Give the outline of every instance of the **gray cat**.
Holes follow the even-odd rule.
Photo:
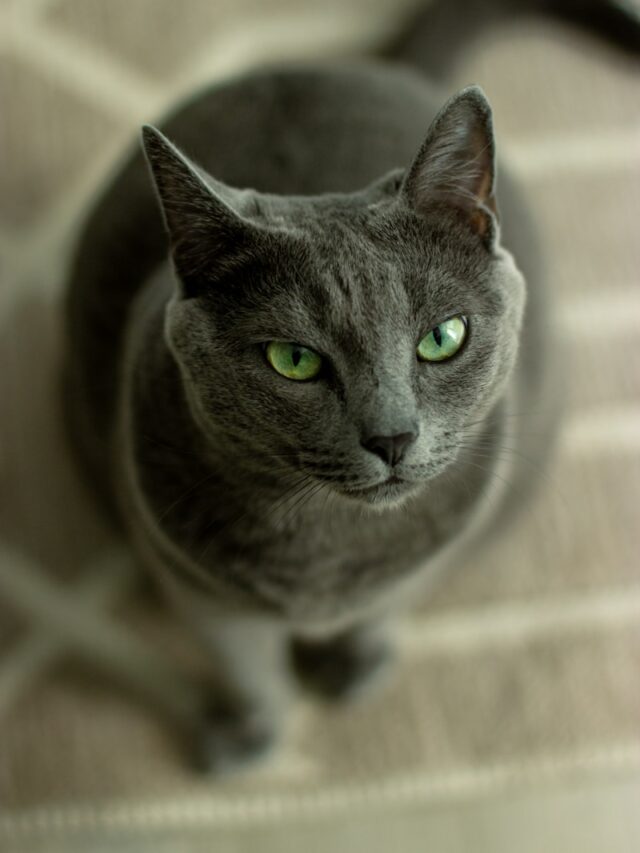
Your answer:
[[[441,93],[418,73],[374,62],[273,68],[250,72],[199,93],[157,128],[143,128],[144,154],[132,153],[90,216],[75,259],[68,290],[68,347],[65,382],[69,429],[85,469],[137,552],[212,653],[215,684],[198,738],[200,764],[218,773],[256,757],[274,743],[282,730],[292,668],[316,692],[335,699],[355,694],[383,669],[390,655],[389,627],[446,567],[468,564],[470,551],[528,486],[554,430],[548,394],[551,356],[535,236],[506,175],[501,174],[498,205],[491,108],[479,87],[466,88],[443,105]]]

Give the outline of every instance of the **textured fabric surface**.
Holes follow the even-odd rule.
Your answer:
[[[400,666],[389,689],[356,707],[335,710],[300,699],[285,746],[272,763],[249,775],[223,782],[204,781],[189,772],[170,726],[94,667],[81,666],[65,654],[64,631],[30,623],[0,596],[0,849],[103,849],[110,839],[126,849],[157,849],[167,833],[205,830],[221,851],[286,849],[269,836],[270,827],[297,826],[299,845],[306,844],[300,821],[318,821],[315,837],[353,814],[390,820],[380,839],[401,838],[392,827],[408,806],[423,810],[569,784],[604,785],[610,780],[640,780],[640,311],[638,222],[640,218],[640,107],[637,67],[590,42],[549,27],[517,23],[475,46],[458,72],[457,83],[480,82],[494,105],[499,146],[524,184],[543,235],[568,377],[567,408],[557,458],[534,502],[508,533],[443,582],[402,630]],[[95,561],[112,543],[70,465],[57,416],[58,297],[66,252],[83,208],[139,125],[192,86],[264,59],[342,55],[378,44],[416,2],[348,0],[319,4],[289,0],[216,2],[151,0],[0,0],[0,315],[1,331],[0,562],[7,578],[27,560],[44,569],[84,608],[110,612],[162,655],[193,661],[179,630],[155,602]],[[615,850],[636,849],[640,840],[622,832],[618,821]],[[400,850],[422,850],[418,825]]]

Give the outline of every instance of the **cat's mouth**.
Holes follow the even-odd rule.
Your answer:
[[[341,491],[348,497],[365,501],[369,503],[389,503],[405,497],[415,488],[415,484],[401,478],[396,475],[392,475],[385,480],[370,486],[360,487],[354,487],[342,486]]]

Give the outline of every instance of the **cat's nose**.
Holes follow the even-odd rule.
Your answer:
[[[390,466],[394,466],[400,462],[409,446],[417,439],[417,432],[405,432],[399,434],[388,436],[383,436],[377,435],[362,439],[361,444],[368,450],[378,456]]]

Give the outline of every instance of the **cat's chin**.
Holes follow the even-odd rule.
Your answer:
[[[392,475],[388,480],[368,487],[351,489],[343,487],[340,491],[342,495],[350,500],[366,505],[375,510],[383,510],[400,506],[419,489],[420,483],[412,483]]]

